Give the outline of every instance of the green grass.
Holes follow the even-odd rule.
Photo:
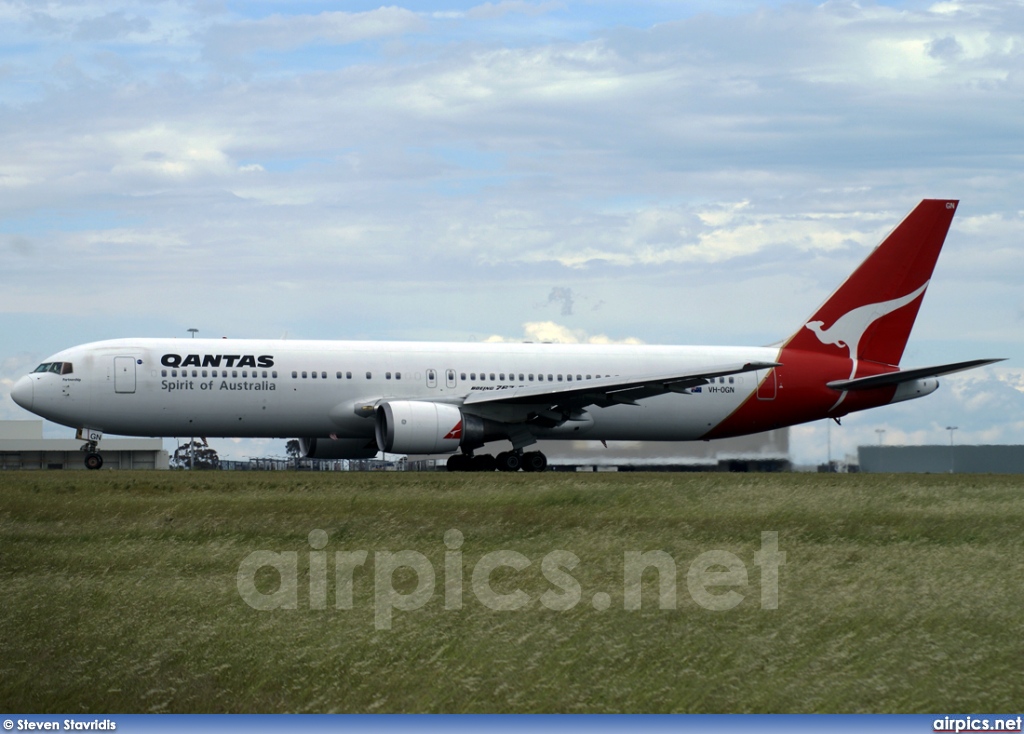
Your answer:
[[[1014,710],[1024,689],[1024,481],[1015,477],[952,476],[653,474],[547,475],[48,472],[0,474],[0,708],[33,712],[377,711],[382,712],[726,712]],[[394,611],[390,630],[375,627],[374,553],[406,550],[422,552],[437,574],[433,597],[417,610]],[[298,552],[298,608],[257,611],[243,601],[235,583],[241,562],[254,551]],[[739,606],[710,612],[690,598],[686,571],[701,553],[723,550],[740,558],[749,577]],[[677,565],[677,609],[659,609],[656,571],[644,573],[641,611],[624,610],[623,553],[653,550],[669,554]],[[499,567],[490,578],[495,593],[525,592],[531,601],[522,611],[492,611],[473,593],[472,570],[483,555],[500,549],[522,553],[532,564],[522,571]],[[539,603],[544,591],[559,591],[540,570],[543,557],[555,550],[572,551],[581,561],[570,573],[583,590],[578,605],[554,612]],[[761,568],[753,563],[764,531],[776,531],[787,562],[780,570],[778,610],[760,608]],[[311,609],[308,534],[316,528],[328,532],[327,609]],[[463,608],[445,610],[445,531],[462,532]],[[335,609],[334,552],[367,550],[369,560],[355,572],[353,609]],[[262,594],[277,589],[277,572],[263,568],[254,579]],[[416,574],[399,568],[393,582],[402,594],[414,590]],[[610,595],[610,608],[598,612],[591,600],[598,591]]]

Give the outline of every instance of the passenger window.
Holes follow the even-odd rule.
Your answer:
[[[298,376],[297,372],[293,370],[291,375],[293,379],[296,379]]]
[[[302,377],[303,379],[307,379],[308,375],[309,374],[305,371],[302,372]]]
[[[311,374],[311,378],[313,379],[317,379],[318,376],[316,372],[314,370]]]
[[[392,373],[390,372],[386,372],[386,379],[389,380],[392,378]]]
[[[237,370],[233,370],[232,372],[232,376],[233,378],[237,378],[238,377]]]
[[[562,380],[563,382],[563,377],[560,373],[558,376],[557,374],[557,381],[561,382]]]
[[[278,375],[277,371],[274,371],[270,374],[273,376],[271,377],[275,379],[279,376]],[[214,376],[216,376],[215,374]]]
[[[352,374],[349,370],[347,373],[346,371],[346,379],[352,379]]]
[[[372,379],[372,373],[369,371],[367,371],[366,374],[366,379],[368,380]]]
[[[495,379],[495,375],[494,373],[490,373],[489,377],[491,381],[494,381]]]
[[[400,380],[401,378],[401,374],[400,372],[396,372],[395,374],[395,378],[396,380]]]
[[[161,376],[163,377],[167,377],[167,370],[162,370],[161,372]]]

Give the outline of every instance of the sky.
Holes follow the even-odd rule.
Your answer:
[[[792,429],[793,459],[812,464],[838,458],[866,444],[948,443],[953,424],[956,443],[1024,443],[1024,4],[1017,2],[602,2],[415,2],[383,7],[375,3],[166,1],[0,1],[0,420],[32,418],[8,397],[14,381],[56,351],[83,342],[131,336],[232,337],[483,341],[489,338],[632,341],[653,344],[771,344],[787,337],[921,198],[958,198],[961,202],[903,360],[904,367],[1003,356],[1000,365],[942,378],[939,391],[927,398],[849,416],[829,432],[824,421]],[[212,440],[223,458],[284,454],[284,441]],[[47,425],[46,436],[69,437],[73,429]]]

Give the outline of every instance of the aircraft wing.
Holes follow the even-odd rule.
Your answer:
[[[475,391],[467,396],[462,405],[486,407],[509,406],[536,407],[568,416],[589,406],[606,407],[619,404],[636,405],[638,400],[667,393],[687,394],[694,387],[709,384],[715,378],[781,366],[774,362],[748,362],[715,366],[697,371],[643,376],[632,376],[628,378],[610,377],[579,383],[542,384]]]
[[[1001,359],[979,359],[963,362],[902,370],[866,377],[828,382],[826,386],[838,391],[863,390],[891,386],[920,379],[930,378],[970,369],[1005,360]]]

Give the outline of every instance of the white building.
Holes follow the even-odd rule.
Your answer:
[[[19,421],[0,421],[0,470],[84,469],[84,454],[80,449],[84,442],[73,439],[43,439],[43,420],[23,420]],[[169,455],[163,448],[162,439],[128,439],[104,438],[100,443],[100,451],[104,460],[103,469],[169,469]]]

